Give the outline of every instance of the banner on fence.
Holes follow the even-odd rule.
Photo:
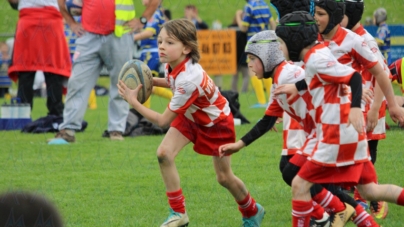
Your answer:
[[[391,58],[390,62],[393,62],[398,59],[404,57],[404,25],[387,25],[389,26],[391,41],[391,49],[390,47]],[[367,31],[373,36],[376,37],[378,27],[376,26],[364,26]]]
[[[201,55],[200,63],[204,69],[210,76],[221,75],[234,75],[237,71],[237,64],[236,41],[236,34],[235,30],[229,30],[201,30],[197,31],[198,41],[199,48]]]

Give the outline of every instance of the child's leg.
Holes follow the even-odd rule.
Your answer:
[[[175,158],[182,148],[190,142],[188,138],[187,138],[179,131],[176,128],[170,127],[163,140],[158,148],[157,153],[158,160],[162,177],[165,185],[170,206],[176,212],[185,213],[185,200],[181,190],[180,184],[180,180],[179,176],[174,160]]]
[[[234,175],[230,166],[230,156],[226,156],[221,158],[214,155],[213,160],[214,167],[219,184],[228,189],[235,199],[236,201],[240,201],[244,199],[245,199],[248,194],[248,192],[244,184],[238,177]]]
[[[88,108],[93,110],[96,109],[97,109],[97,100],[96,96],[95,89],[92,89],[90,93],[90,95],[88,101]]]
[[[371,158],[371,162],[374,164],[375,164],[377,156],[377,152],[378,140],[369,140],[368,143],[369,150]]]
[[[326,188],[341,200],[341,201],[350,205],[355,209],[355,213],[356,213],[352,218],[352,222],[354,222],[358,227],[363,226],[367,226],[367,222],[372,224],[370,226],[374,227],[378,226],[376,222],[374,221],[373,217],[368,214],[362,206],[356,202],[354,198],[353,198],[349,195],[343,192],[343,191],[340,187],[333,185],[322,185]]]
[[[221,158],[214,156],[213,159],[214,168],[217,176],[217,181],[231,193],[239,205],[239,209],[243,216],[247,218],[254,216],[258,210],[254,199],[250,195],[245,185],[238,177],[234,175],[230,166],[231,161],[230,156],[226,156]]]
[[[240,66],[241,70],[242,78],[242,87],[241,92],[243,93],[248,92],[249,80],[249,71],[247,66]]]
[[[273,83],[272,78],[267,78],[269,79],[263,79],[263,82],[268,99],[269,98],[272,86]]]
[[[310,194],[310,188],[313,184],[296,175],[292,182],[292,222],[294,227],[301,226],[309,226],[310,220],[310,216],[313,210],[313,206]]]
[[[258,103],[264,105],[266,104],[266,98],[262,81],[260,80],[255,76],[251,76],[251,82],[257,98]]]
[[[404,192],[403,188],[400,187],[395,185],[387,184],[382,184],[380,185],[373,182],[366,184],[359,184],[357,187],[359,191],[359,192],[365,199],[375,201],[379,201],[379,200],[397,204],[403,206],[404,206]]]

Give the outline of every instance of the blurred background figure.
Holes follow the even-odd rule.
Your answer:
[[[246,33],[241,31],[237,24],[237,20],[235,15],[232,23],[227,28],[236,30],[236,42],[237,64],[237,73],[233,75],[232,80],[232,85],[231,87],[232,91],[239,92],[238,84],[239,78],[239,74],[241,74],[242,78],[242,83],[241,92],[246,93],[244,92],[248,92],[249,80],[250,80],[249,73],[246,56],[244,53],[244,51],[247,41],[247,35]]]
[[[73,58],[76,47],[76,40],[78,37],[71,29],[68,24],[64,21],[64,31],[66,38],[66,40],[68,44],[70,56],[70,59],[73,65]],[[97,109],[97,102],[95,89],[92,89],[88,100],[88,108],[91,109]],[[74,20],[80,23],[81,23],[81,16],[73,16]],[[67,80],[64,86],[63,94],[66,95],[67,91]],[[76,14],[78,14],[78,10],[76,10]]]
[[[25,192],[8,192],[0,195],[0,226],[15,227],[40,227],[38,226],[46,227],[63,227],[63,223],[62,218],[60,214],[54,205],[49,200],[42,196],[36,194]]]
[[[60,143],[71,142],[75,142],[75,132],[81,130],[83,121],[87,107],[87,102],[101,72],[103,65],[107,68],[110,78],[109,84],[108,119],[108,132],[110,140],[120,141],[124,140],[122,135],[125,130],[127,117],[129,112],[129,104],[119,96],[117,85],[119,73],[123,65],[134,57],[133,31],[140,31],[151,17],[160,3],[160,0],[148,0],[151,2],[142,13],[135,13],[134,5],[132,0],[108,1],[96,0],[89,4],[83,4],[82,9],[82,23],[75,21],[72,15],[66,7],[66,0],[58,0],[60,9],[64,19],[71,29],[78,37],[76,41],[76,47],[73,58],[74,64],[73,63],[72,75],[69,79],[67,89],[67,93],[63,115],[63,123],[59,125],[59,131],[51,143],[55,142]],[[135,18],[135,14],[140,16]]]
[[[162,25],[165,24],[164,13],[160,5],[157,9],[153,15],[152,19],[149,20],[142,31],[133,35],[134,41],[140,41],[140,49],[141,51],[140,60],[146,63],[152,72],[154,77],[159,77],[160,65],[160,61],[158,53],[158,48],[157,37]],[[169,100],[172,98],[173,94],[171,89],[155,86],[153,86],[152,94],[165,98]],[[150,109],[151,103],[151,95],[143,105]],[[147,7],[151,0],[142,0],[143,5]]]
[[[162,8],[162,11],[164,16],[164,20],[167,21],[171,20],[172,18],[171,11],[168,9],[166,9]]]
[[[209,27],[206,22],[203,21],[199,16],[198,11],[195,5],[187,5],[185,8],[184,13],[184,17],[189,20],[193,22],[197,30],[209,29]]]
[[[33,87],[35,75],[38,70],[43,71],[45,76],[47,95],[47,101],[48,115],[62,116],[64,107],[62,96],[63,84],[66,78],[70,77],[71,71],[71,64],[67,44],[64,38],[63,25],[63,20],[59,8],[57,0],[36,1],[28,0],[18,0],[19,19],[17,25],[11,64],[8,70],[9,77],[16,82],[18,81],[18,88],[17,97],[24,103],[29,103],[32,110],[34,93]],[[16,0],[9,0],[10,4]]]
[[[363,25],[368,26],[373,25],[373,22],[371,17],[366,17],[365,20],[365,24]]]
[[[273,19],[268,5],[265,1],[261,0],[248,0],[243,10],[236,10],[236,16],[237,24],[241,31],[247,33],[247,41],[255,34],[262,31],[270,29],[274,30],[276,27],[276,23]],[[269,99],[269,95],[272,84],[272,79],[264,79],[260,80],[255,76],[253,72],[249,71],[251,82],[257,98],[257,103],[251,106],[251,108],[266,108],[267,104],[267,96]],[[266,90],[267,94],[264,94]]]
[[[390,31],[388,26],[386,22],[387,20],[387,11],[383,8],[379,8],[374,11],[373,16],[373,22],[378,28],[376,37],[375,37],[380,49],[380,50],[384,56],[389,66],[392,62],[391,63],[390,46]]]
[[[11,86],[12,82],[8,75],[7,71],[9,66],[11,62],[11,58],[9,49],[10,49],[8,45],[4,42],[0,42],[0,98],[4,98],[8,93],[9,95],[9,89]]]

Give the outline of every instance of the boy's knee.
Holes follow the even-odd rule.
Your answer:
[[[312,185],[311,183],[303,179],[298,176],[295,176],[292,181],[292,186],[291,184],[292,190],[292,195],[295,197],[300,197],[306,195],[310,195],[310,188]]]
[[[217,182],[222,186],[226,188],[228,188],[228,180],[224,177],[219,177],[218,175],[217,180]]]
[[[166,149],[159,147],[157,151],[157,157],[159,164],[168,163],[173,160],[168,154],[168,151]]]
[[[226,188],[228,188],[229,182],[229,177],[227,175],[223,174],[217,174],[216,177],[218,183],[222,186]]]

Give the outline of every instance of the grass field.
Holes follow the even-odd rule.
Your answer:
[[[86,111],[85,119],[89,124],[85,132],[77,134],[77,142],[69,145],[46,145],[46,139],[53,138],[54,134],[23,134],[18,131],[0,131],[1,144],[0,161],[2,159],[0,191],[17,190],[26,190],[45,195],[56,203],[68,227],[119,226],[137,226],[141,227],[158,226],[166,217],[168,210],[164,186],[161,179],[155,153],[162,136],[147,136],[128,138],[121,142],[111,141],[100,136],[107,127],[107,97],[97,97],[98,109]],[[278,167],[282,142],[282,133],[270,132],[231,158],[234,173],[243,180],[256,200],[266,208],[267,213],[262,226],[290,226],[291,218],[290,188],[283,182]],[[192,226],[199,227],[203,226],[216,227],[240,226],[241,218],[236,205],[229,193],[216,182],[211,158],[195,154],[190,144],[179,155],[176,162],[181,178],[181,183],[186,199],[186,203]],[[396,128],[390,120],[393,129],[388,131],[387,139],[380,142],[376,166],[380,183],[393,183],[404,186],[404,157],[402,152],[404,145],[404,131]],[[253,123],[236,127],[237,139],[245,134],[263,115],[263,109],[252,109],[247,107],[256,102],[255,95],[250,93],[240,94],[241,112]],[[391,204],[388,219],[379,222],[384,226],[399,227],[404,221],[403,213],[404,209]],[[35,120],[46,114],[45,99],[37,97],[32,115]],[[167,101],[153,96],[152,108],[160,112],[166,107]],[[107,84],[107,78],[101,78],[99,84]],[[229,85],[229,78],[225,78],[225,84]]]
[[[26,190],[45,195],[56,204],[63,216],[67,227],[112,227],[131,226],[140,227],[159,226],[168,214],[168,207],[164,185],[161,179],[155,152],[163,136],[147,136],[128,138],[121,142],[111,141],[100,136],[107,127],[107,97],[97,97],[97,110],[87,110],[85,119],[89,124],[85,132],[76,134],[77,143],[67,145],[47,145],[46,140],[55,134],[23,134],[18,131],[0,131],[0,157],[1,163],[0,192],[14,190]],[[277,125],[279,133],[270,132],[231,158],[233,170],[245,183],[254,198],[265,207],[267,213],[262,226],[273,226],[282,227],[291,225],[291,189],[283,182],[278,166],[282,144],[281,126]],[[218,227],[241,226],[241,216],[231,195],[216,182],[211,158],[195,154],[190,144],[177,157],[177,165],[181,178],[181,185],[185,194],[188,213],[193,227]],[[387,132],[387,139],[380,141],[376,166],[380,183],[392,183],[404,186],[404,157],[403,153],[404,141],[404,130],[399,129],[388,119],[392,129]],[[184,5],[195,4],[199,8],[200,16],[210,24],[217,18],[225,25],[230,24],[236,10],[243,7],[245,0],[163,0],[163,6],[172,10],[174,19],[182,17]],[[249,93],[240,94],[241,112],[253,123],[236,127],[237,138],[243,136],[263,115],[263,109],[250,109],[249,106],[257,102],[251,87]],[[395,24],[402,23],[402,0],[366,0],[366,9],[364,17],[371,16],[373,10],[382,5],[389,13],[389,23]],[[7,1],[0,1],[0,34],[14,34],[18,13],[10,9]],[[390,204],[390,210],[387,220],[377,221],[384,226],[400,227],[404,224],[403,208]],[[32,116],[33,120],[46,115],[46,99],[36,98]],[[166,107],[167,101],[153,96],[152,108],[160,112]],[[223,89],[230,89],[230,77],[225,77]],[[143,10],[140,0],[135,0],[138,13]],[[108,78],[101,78],[98,84],[108,86]],[[0,98],[0,104],[6,100]],[[0,37],[2,41],[8,37]],[[355,226],[350,222],[349,227]]]

